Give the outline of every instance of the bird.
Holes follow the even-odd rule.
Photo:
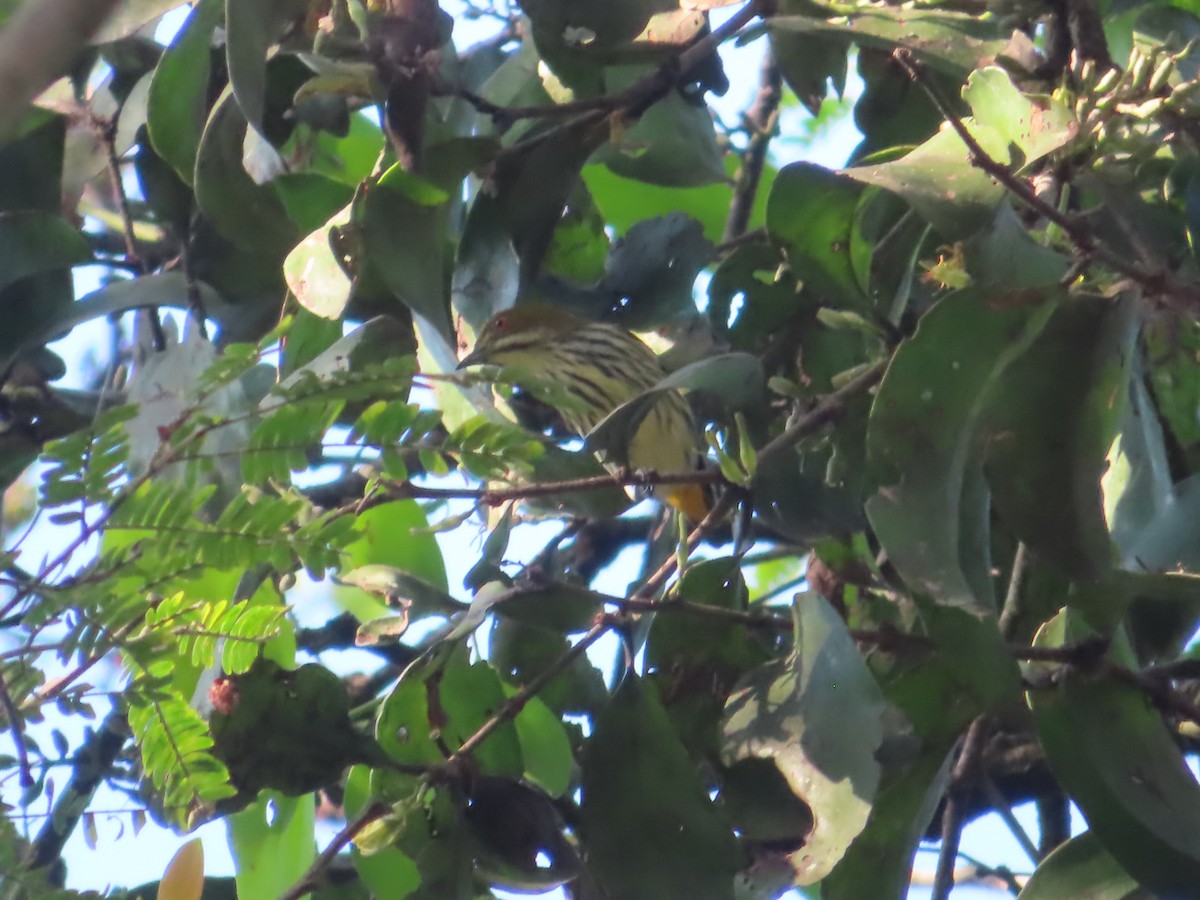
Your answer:
[[[657,385],[667,375],[656,354],[635,335],[617,325],[589,320],[555,307],[529,304],[514,307],[494,314],[479,332],[474,348],[458,365],[459,369],[481,364],[515,367],[539,381],[560,386],[571,401],[558,410],[569,430],[584,438],[613,410]],[[635,470],[650,470],[660,474],[678,474],[698,471],[703,462],[699,429],[686,399],[678,390],[668,390],[655,399],[630,438],[625,460],[602,459],[610,470],[620,470],[622,461]],[[694,524],[702,520],[711,506],[706,492],[698,483],[659,485],[655,496],[683,513]]]

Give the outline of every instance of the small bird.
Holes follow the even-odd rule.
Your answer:
[[[638,337],[618,326],[591,321],[552,307],[530,305],[517,307],[495,314],[480,331],[473,351],[460,362],[458,368],[484,363],[502,366],[514,365],[536,379],[560,384],[577,402],[559,411],[568,428],[583,438],[614,409],[655,386],[666,374],[656,355]],[[626,452],[629,468],[667,474],[694,472],[703,465],[699,430],[685,398],[676,390],[664,392],[651,406],[634,433]],[[656,495],[696,523],[703,519],[710,505],[704,490],[699,484],[660,485]],[[613,470],[620,467],[606,461]]]

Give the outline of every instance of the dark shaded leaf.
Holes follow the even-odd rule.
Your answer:
[[[281,260],[301,237],[289,219],[282,201],[270,185],[259,185],[248,175],[243,165],[243,143],[246,133],[246,120],[228,87],[217,102],[205,127],[197,153],[194,180],[197,203],[219,232],[236,245],[252,249],[263,255]]]
[[[706,789],[674,732],[654,691],[632,675],[620,687],[597,721],[583,755],[581,825],[590,871],[605,890],[626,900],[659,900],[664,897],[734,898],[733,878],[743,863],[729,822],[707,796]]]
[[[601,596],[586,589],[565,584],[553,584],[528,588],[514,589],[495,603],[494,609],[500,615],[530,626],[564,634],[584,632],[593,624],[596,616],[603,608],[603,600]]]
[[[1107,457],[1123,412],[1139,319],[1135,303],[1092,296],[1073,296],[1058,307],[1032,344],[992,387],[981,438],[984,444],[984,466],[996,509],[1016,536],[1040,556],[1076,578],[1091,580],[1109,567],[1114,555],[1104,515],[1100,481],[1108,466]],[[1041,395],[1037,404],[1030,403],[1031,391]]]
[[[1028,692],[1040,739],[1050,766],[1072,799],[1080,806],[1098,842],[1147,889],[1166,896],[1187,896],[1200,881],[1200,790],[1175,741],[1158,714],[1136,687],[1109,674],[1080,672],[1066,666],[1052,686]],[[1043,627],[1035,639],[1035,646],[1059,647],[1095,636],[1078,612],[1066,609]],[[1119,665],[1137,665],[1120,633],[1110,653]],[[1030,672],[1035,681],[1041,677],[1035,665]]]
[[[1057,900],[1064,897],[1086,898],[1090,900],[1151,900],[1153,894],[1138,885],[1105,849],[1093,832],[1087,831],[1061,845],[1039,864],[1033,875],[1021,890],[1019,900]]]
[[[849,178],[883,187],[904,198],[943,235],[960,239],[989,223],[1006,194],[1004,187],[970,162],[970,154],[959,135],[946,125],[936,135],[898,161],[841,170]],[[1018,91],[1002,68],[992,67],[973,72],[963,93],[975,116],[963,122],[986,155],[1007,165],[1025,166],[1066,143],[1075,133],[1074,116],[1063,104],[1051,101],[1035,102]]]
[[[1058,291],[1024,291],[1009,296],[969,289],[946,297],[923,317],[915,335],[899,347],[877,393],[868,429],[868,451],[882,487],[867,503],[868,517],[890,558],[913,589],[928,593],[941,603],[988,611],[995,610],[989,558],[989,500],[976,433],[984,424],[990,390],[1039,335],[1059,301]]]
[[[227,0],[225,12],[226,26],[226,59],[232,91],[249,125],[261,133],[267,101],[267,66],[268,50],[279,38],[289,23],[304,18],[308,5],[302,0],[267,0],[251,3]]]
[[[92,259],[91,249],[80,231],[61,217],[33,210],[0,213],[0,292],[15,282],[34,274],[68,268],[88,262]]]
[[[213,29],[224,19],[224,0],[204,0],[192,10],[176,38],[165,50],[155,70],[151,84],[147,110],[147,124],[151,141],[159,155],[169,163],[183,181],[190,184],[194,176],[195,162],[207,115]]]
[[[811,884],[825,877],[841,859],[851,841],[864,827],[879,784],[880,766],[874,756],[882,738],[884,702],[879,689],[841,618],[822,597],[812,594],[795,603],[796,647],[786,660],[766,664],[751,674],[726,703],[723,755],[728,764],[746,758],[772,759],[793,792],[812,809],[814,825],[802,847],[788,855],[798,884]]]

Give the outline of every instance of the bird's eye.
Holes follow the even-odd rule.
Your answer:
[[[496,330],[505,330],[508,326],[508,318],[505,316],[499,316],[494,319],[493,325]]]

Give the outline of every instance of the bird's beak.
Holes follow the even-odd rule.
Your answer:
[[[478,365],[487,362],[477,350],[470,353],[459,361],[455,370],[461,370],[473,365]]]

